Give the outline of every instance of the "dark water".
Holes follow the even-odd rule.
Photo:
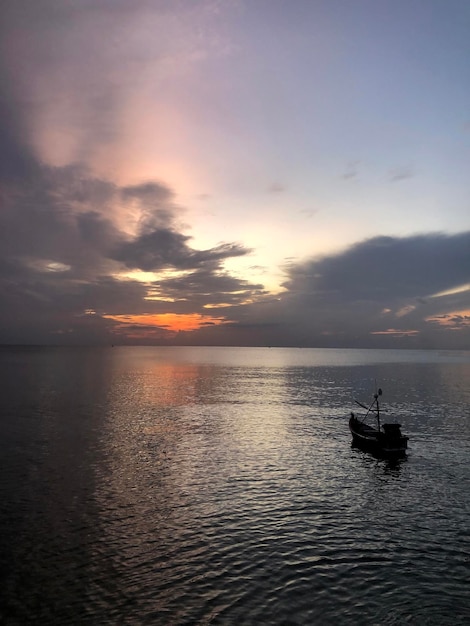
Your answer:
[[[470,353],[274,349],[122,348],[97,349],[0,348],[1,407],[0,448],[1,624],[190,624],[449,625],[470,623],[469,470]],[[368,400],[376,380],[384,390],[383,402],[410,437],[408,456],[394,464],[351,448],[347,422],[354,396]]]

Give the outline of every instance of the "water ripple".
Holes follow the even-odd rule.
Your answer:
[[[13,361],[3,371],[7,384],[1,426],[3,468],[0,485],[3,507],[1,521],[3,579],[1,621],[10,624],[263,624],[378,625],[466,624],[470,622],[467,582],[469,578],[468,483],[468,365],[447,356],[445,364],[393,360],[371,366],[366,354],[356,355],[354,363],[341,366],[341,353],[330,354],[328,364],[309,363],[307,353],[256,352],[256,363],[229,362],[226,354],[203,351],[203,364],[179,353],[170,360],[137,350],[126,360],[119,351],[97,358],[46,356],[18,362],[26,370],[27,392],[18,389]],[[352,394],[377,377],[386,380],[411,439],[408,457],[393,464],[351,448],[345,420]]]

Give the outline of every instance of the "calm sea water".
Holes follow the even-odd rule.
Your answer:
[[[0,348],[0,454],[1,624],[192,624],[447,625],[470,624],[469,466],[470,353],[448,352],[215,348],[113,348],[106,349]],[[383,406],[410,437],[408,457],[395,462],[378,459],[351,447],[347,420],[355,397],[369,401],[376,382],[384,389]]]

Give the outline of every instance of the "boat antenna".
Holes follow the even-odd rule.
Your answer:
[[[375,401],[377,418],[378,430],[380,433],[380,410],[378,397],[382,395],[382,390],[380,387],[377,391],[377,385],[376,387],[376,392],[374,395],[374,399]]]
[[[379,406],[378,397],[382,395],[382,388],[377,389],[377,385],[375,380],[375,390],[376,390],[371,403],[369,407],[365,405],[356,399],[353,401],[367,411],[362,420],[363,423],[371,411],[373,411],[376,413],[378,424],[378,429],[380,432],[380,423]]]

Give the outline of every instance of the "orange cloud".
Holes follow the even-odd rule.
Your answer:
[[[440,315],[430,316],[426,318],[426,322],[432,322],[444,327],[451,329],[460,329],[470,327],[470,310],[464,310],[460,311],[455,311]]]
[[[420,332],[417,330],[403,330],[390,328],[383,331],[374,331],[369,334],[376,335],[386,335],[400,337],[417,335]]]
[[[127,326],[140,327],[145,327],[150,330],[155,329],[160,329],[169,332],[174,333],[182,331],[194,331],[206,326],[218,325],[226,323],[225,318],[202,315],[196,313],[192,314],[179,314],[168,313],[164,314],[121,315],[103,315],[104,318],[113,320],[119,323],[124,331]]]

